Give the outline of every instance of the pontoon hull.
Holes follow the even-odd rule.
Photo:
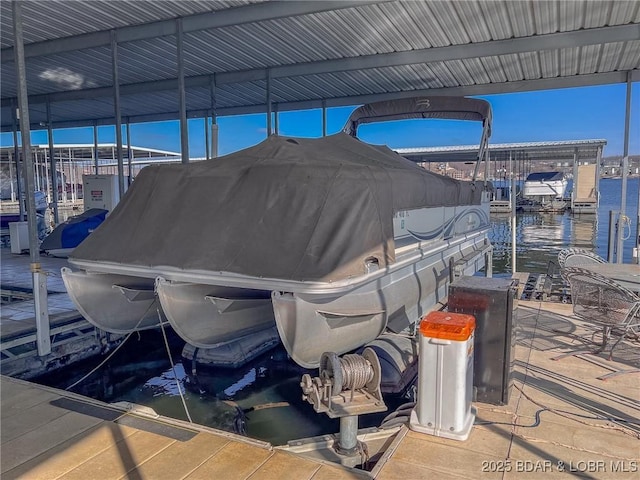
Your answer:
[[[156,290],[164,312],[175,331],[188,343],[199,348],[211,348],[218,345],[274,326],[274,316],[268,292],[189,283],[171,282],[159,276],[156,282]]]
[[[272,298],[277,327],[283,344],[294,361],[307,368],[317,368],[322,353],[329,350],[341,354],[355,349],[378,337],[387,328],[397,333],[416,322],[439,302],[446,298],[453,267],[457,263],[464,266],[461,273],[472,274],[485,266],[485,255],[491,248],[483,234],[441,244],[426,251],[415,251],[416,261],[407,261],[401,266],[382,276],[378,276],[357,288],[331,294],[298,293],[273,291]]]
[[[134,331],[154,328],[160,326],[159,309],[160,305],[157,301],[154,291],[153,280],[143,278],[105,273],[91,273],[83,271],[73,271],[65,266],[61,271],[63,280],[70,297],[82,315],[91,323],[101,329],[112,333],[125,334]]]

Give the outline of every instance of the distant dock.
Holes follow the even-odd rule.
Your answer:
[[[99,331],[82,317],[69,297],[60,276],[60,268],[67,265],[66,259],[41,256],[41,266],[47,273],[48,304],[52,353],[44,357],[39,357],[36,344],[36,323],[31,274],[29,269],[30,259],[28,255],[13,255],[8,248],[0,248],[2,265],[2,280],[1,284],[2,306],[0,322],[0,365],[3,374],[23,378],[31,378],[100,353],[110,343],[117,341],[122,337]]]

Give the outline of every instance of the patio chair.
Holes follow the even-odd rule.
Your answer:
[[[611,279],[583,268],[575,267],[567,267],[562,270],[562,275],[570,285],[574,315],[586,322],[597,325],[602,327],[603,340],[599,348],[589,353],[599,354],[604,351],[613,333],[620,335],[611,348],[608,359],[612,359],[613,351],[624,337],[634,337],[638,339],[640,332],[640,297],[626,288],[621,286]],[[576,352],[571,355],[588,352]],[[624,371],[619,373],[630,373],[630,371]]]
[[[607,263],[605,259],[590,251],[585,249],[572,247],[561,250],[558,255],[558,263],[561,268],[569,267],[573,267],[586,264],[601,263]]]

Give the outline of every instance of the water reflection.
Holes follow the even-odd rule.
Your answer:
[[[598,223],[596,215],[573,216],[569,213],[562,214],[530,212],[516,215],[516,222],[516,270],[533,273],[543,273],[547,271],[549,261],[555,261],[560,250],[570,246],[580,247],[592,250],[596,249]],[[496,215],[492,214],[491,218],[492,226],[490,237],[494,247],[493,270],[495,274],[510,274],[512,270],[511,238],[510,215],[506,214]]]

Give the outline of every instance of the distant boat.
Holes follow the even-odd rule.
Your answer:
[[[525,181],[523,189],[523,195],[528,198],[541,199],[538,197],[546,197],[547,199],[556,198],[564,198],[567,187],[568,181],[562,172],[553,171],[555,172],[538,172],[529,174]]]
[[[370,145],[355,138],[358,125],[377,121],[419,118],[471,120],[483,123],[478,162],[483,161],[491,126],[491,106],[484,100],[453,97],[433,97],[374,103],[358,108],[352,114],[343,133],[316,139],[271,136],[256,146],[220,158],[183,165],[146,166],[102,226],[74,251],[69,262],[74,269],[63,268],[62,275],[68,292],[82,314],[102,329],[119,333],[153,327],[166,318],[182,338],[195,347],[208,348],[275,326],[291,358],[306,368],[317,367],[323,352],[345,353],[367,344],[388,329],[398,332],[410,326],[446,296],[448,286],[455,274],[471,275],[483,268],[491,246],[488,238],[490,192],[484,182],[464,182],[429,172],[384,146]]]
[[[40,246],[41,251],[56,257],[68,257],[72,251],[96,229],[105,220],[108,210],[102,209],[90,209],[81,214],[68,218],[66,221],[56,227],[43,241]]]
[[[518,208],[524,211],[563,211],[568,207],[569,203],[565,197],[568,181],[565,175],[561,172],[554,171],[552,172],[539,172],[528,174],[523,187],[523,198],[519,203]]]

